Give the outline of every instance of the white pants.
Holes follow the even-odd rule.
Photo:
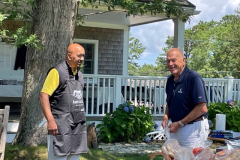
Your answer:
[[[179,129],[176,133],[172,133],[170,134],[170,138],[174,138],[178,140],[178,141],[181,146],[190,147],[198,147],[199,145],[203,145],[204,143],[207,139],[209,132],[209,128],[208,119],[203,119],[205,120],[194,122],[193,124],[189,124],[185,125]]]
[[[80,154],[75,155],[61,156],[54,156],[53,149],[53,136],[51,135],[47,135],[47,139],[48,151],[48,160],[79,160],[80,156]]]

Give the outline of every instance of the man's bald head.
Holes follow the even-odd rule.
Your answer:
[[[179,48],[173,48],[169,50],[167,54],[168,57],[168,54],[175,54],[180,57],[184,58],[184,54],[182,52]]]
[[[85,54],[85,50],[84,49],[80,44],[74,43],[69,45],[67,50],[66,59],[69,65],[71,66],[72,70],[74,70],[79,67],[80,67],[80,66],[82,63],[84,59]]]
[[[175,80],[179,78],[180,75],[184,69],[186,64],[186,60],[181,50],[177,48],[173,48],[169,50],[167,54],[167,66],[172,75],[175,77]]]
[[[73,53],[77,50],[81,50],[85,52],[83,47],[79,44],[75,43],[71,44],[70,44],[67,49],[67,55],[68,53],[71,54]]]

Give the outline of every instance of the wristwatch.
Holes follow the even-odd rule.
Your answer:
[[[181,121],[179,121],[177,122],[181,125],[182,128],[184,125]]]

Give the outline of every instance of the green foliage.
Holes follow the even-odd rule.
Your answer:
[[[213,21],[205,22],[201,21],[196,25],[189,29],[185,30],[184,54],[187,59],[187,65],[192,69],[197,71],[202,77],[209,78],[222,78],[230,75],[236,78],[240,78],[240,60],[235,58],[240,56],[240,38],[240,29],[239,31],[240,23],[240,14],[238,9],[235,15],[227,15],[223,17],[220,21]],[[167,47],[163,48],[165,56],[169,49],[173,48],[173,37],[168,37],[166,41],[166,46]],[[164,56],[161,53],[160,56]]]
[[[107,113],[102,122],[102,124],[98,124],[95,128],[100,128],[100,134],[99,138],[104,142],[125,142],[138,141],[136,142],[142,141],[146,134],[152,131],[154,123],[151,115],[149,112],[149,108],[142,106],[138,106],[138,107],[131,105],[131,102],[126,102],[124,103],[119,105],[117,109],[111,114],[112,113]]]
[[[2,6],[4,7],[0,9],[0,36],[6,43],[13,44],[18,47],[19,47],[23,44],[27,45],[28,46],[32,46],[38,49],[41,49],[42,47],[43,46],[39,45],[39,41],[38,37],[34,34],[29,34],[28,30],[29,31],[31,27],[31,23],[32,19],[31,14],[31,7],[35,6],[35,1],[33,0],[25,0],[21,1],[17,0],[3,0],[0,4],[4,5]],[[18,28],[14,31],[10,31],[4,27],[4,20],[15,20],[24,22],[23,26],[22,26]]]
[[[122,11],[126,12],[126,16],[134,15],[143,15],[147,14],[156,15],[162,14],[169,18],[173,16],[177,17],[185,22],[189,20],[190,15],[183,12],[182,6],[179,2],[175,1],[155,0],[147,2],[140,2],[136,0],[87,0],[80,1],[80,5],[81,5],[85,7],[91,6],[93,8],[103,8],[103,7],[107,8],[107,11]]]
[[[25,25],[24,26],[17,29],[16,32],[11,34],[11,37],[13,37],[15,41],[15,45],[18,47],[19,47],[23,44],[27,45],[26,46],[30,45],[36,48],[36,49],[40,49],[44,46],[39,45],[40,40],[39,40],[35,34],[30,34],[32,35],[27,36],[28,27],[29,26]]]
[[[139,74],[138,73],[139,69],[137,68],[140,68],[135,66],[135,65],[128,64],[128,74],[132,76],[138,76]]]
[[[129,50],[128,61],[129,65],[134,67],[138,67],[138,64],[135,62],[134,61],[138,60],[143,52],[145,51],[146,47],[143,46],[142,43],[139,42],[141,41],[133,37],[132,36],[130,32],[129,37]]]
[[[208,119],[212,121],[213,123],[213,127],[215,130],[216,114],[225,114],[226,116],[226,130],[232,130],[236,132],[240,132],[240,108],[236,100],[234,103],[235,105],[232,106],[226,103],[210,103],[210,105],[208,107]]]
[[[170,73],[167,67],[166,60],[166,55],[163,55],[159,54],[161,55],[157,57],[155,63],[157,65],[156,69],[157,67],[157,74],[155,75],[162,76],[166,76],[170,74]]]
[[[164,69],[164,62],[162,65],[163,67],[157,66],[151,65],[153,64],[148,64],[144,63],[143,65],[137,68],[129,67],[129,75],[140,76],[159,76],[164,77],[168,75],[169,75],[169,71],[166,69]]]
[[[13,42],[11,38],[14,38],[14,44],[19,47],[21,44],[30,45],[34,47],[42,48],[43,46],[39,45],[39,41],[34,32],[32,35],[26,32],[30,30],[29,26],[32,26],[33,19],[34,19],[33,15],[33,11],[36,6],[37,1],[33,0],[1,0],[0,4],[3,8],[0,8],[0,37],[3,37],[5,42]],[[84,15],[76,15],[76,21],[75,26],[82,26],[84,23],[84,19],[88,18],[89,15],[100,14],[105,12],[118,11],[126,12],[126,16],[135,15],[139,15],[150,14],[152,15],[163,14],[168,17],[174,16],[185,21],[189,20],[189,15],[184,13],[182,9],[180,4],[174,1],[155,0],[148,3],[144,2],[139,2],[135,0],[80,0],[82,1],[77,1],[80,6],[86,7],[90,6],[94,9],[101,8],[95,12]],[[15,20],[24,22],[24,26],[20,28],[16,31],[10,31],[2,25],[4,19],[11,20]],[[131,56],[137,59],[138,53],[142,53],[145,49],[139,42],[140,41],[136,39],[134,40],[137,44],[134,46],[140,46],[137,51],[135,55]]]
[[[8,31],[4,29],[3,23],[3,19],[4,21],[7,17],[7,15],[3,14],[0,13],[0,37],[6,37]]]
[[[185,30],[184,55],[187,59],[187,63],[188,67],[198,72],[202,77],[207,78],[222,78],[226,76],[232,76],[235,78],[240,78],[240,60],[235,58],[240,56],[240,38],[240,29],[239,31],[240,23],[240,12],[238,7],[235,15],[227,15],[223,17],[219,22],[213,21],[205,22],[201,21],[196,25],[189,29]],[[166,59],[165,61],[166,53],[174,46],[173,41],[173,37],[168,36],[168,37],[165,43],[167,45],[163,49],[164,53],[159,54],[155,62],[156,66],[152,68],[148,67],[149,71],[147,72],[153,72],[153,75],[158,76],[165,76],[169,73],[166,67]],[[138,68],[139,75],[143,75],[141,71],[143,70],[143,66]]]
[[[150,64],[148,64],[144,63],[139,69],[137,72],[140,76],[155,76],[156,74],[156,69],[157,69],[154,65]]]
[[[7,15],[8,17],[7,19],[13,20],[30,21],[32,19],[30,15],[32,10],[31,11],[31,7],[35,6],[36,5],[36,1],[34,0],[20,0],[22,1],[16,0],[2,0],[0,3],[3,7],[0,10],[0,12]]]

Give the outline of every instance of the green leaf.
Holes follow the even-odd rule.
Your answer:
[[[120,109],[118,109],[112,113],[112,118],[104,118],[102,125],[100,129],[100,134],[106,135],[101,137],[105,137],[101,140],[112,141],[110,142],[117,141],[125,141],[127,142],[131,140],[132,141],[137,141],[142,140],[147,133],[153,130],[153,126],[154,122],[153,123],[152,117],[148,112],[146,115],[145,111],[149,109],[143,106],[138,106],[140,107],[133,106],[135,111],[131,114],[126,112],[122,110],[123,104],[121,104],[117,107]],[[133,104],[127,103],[127,105],[131,105]]]

